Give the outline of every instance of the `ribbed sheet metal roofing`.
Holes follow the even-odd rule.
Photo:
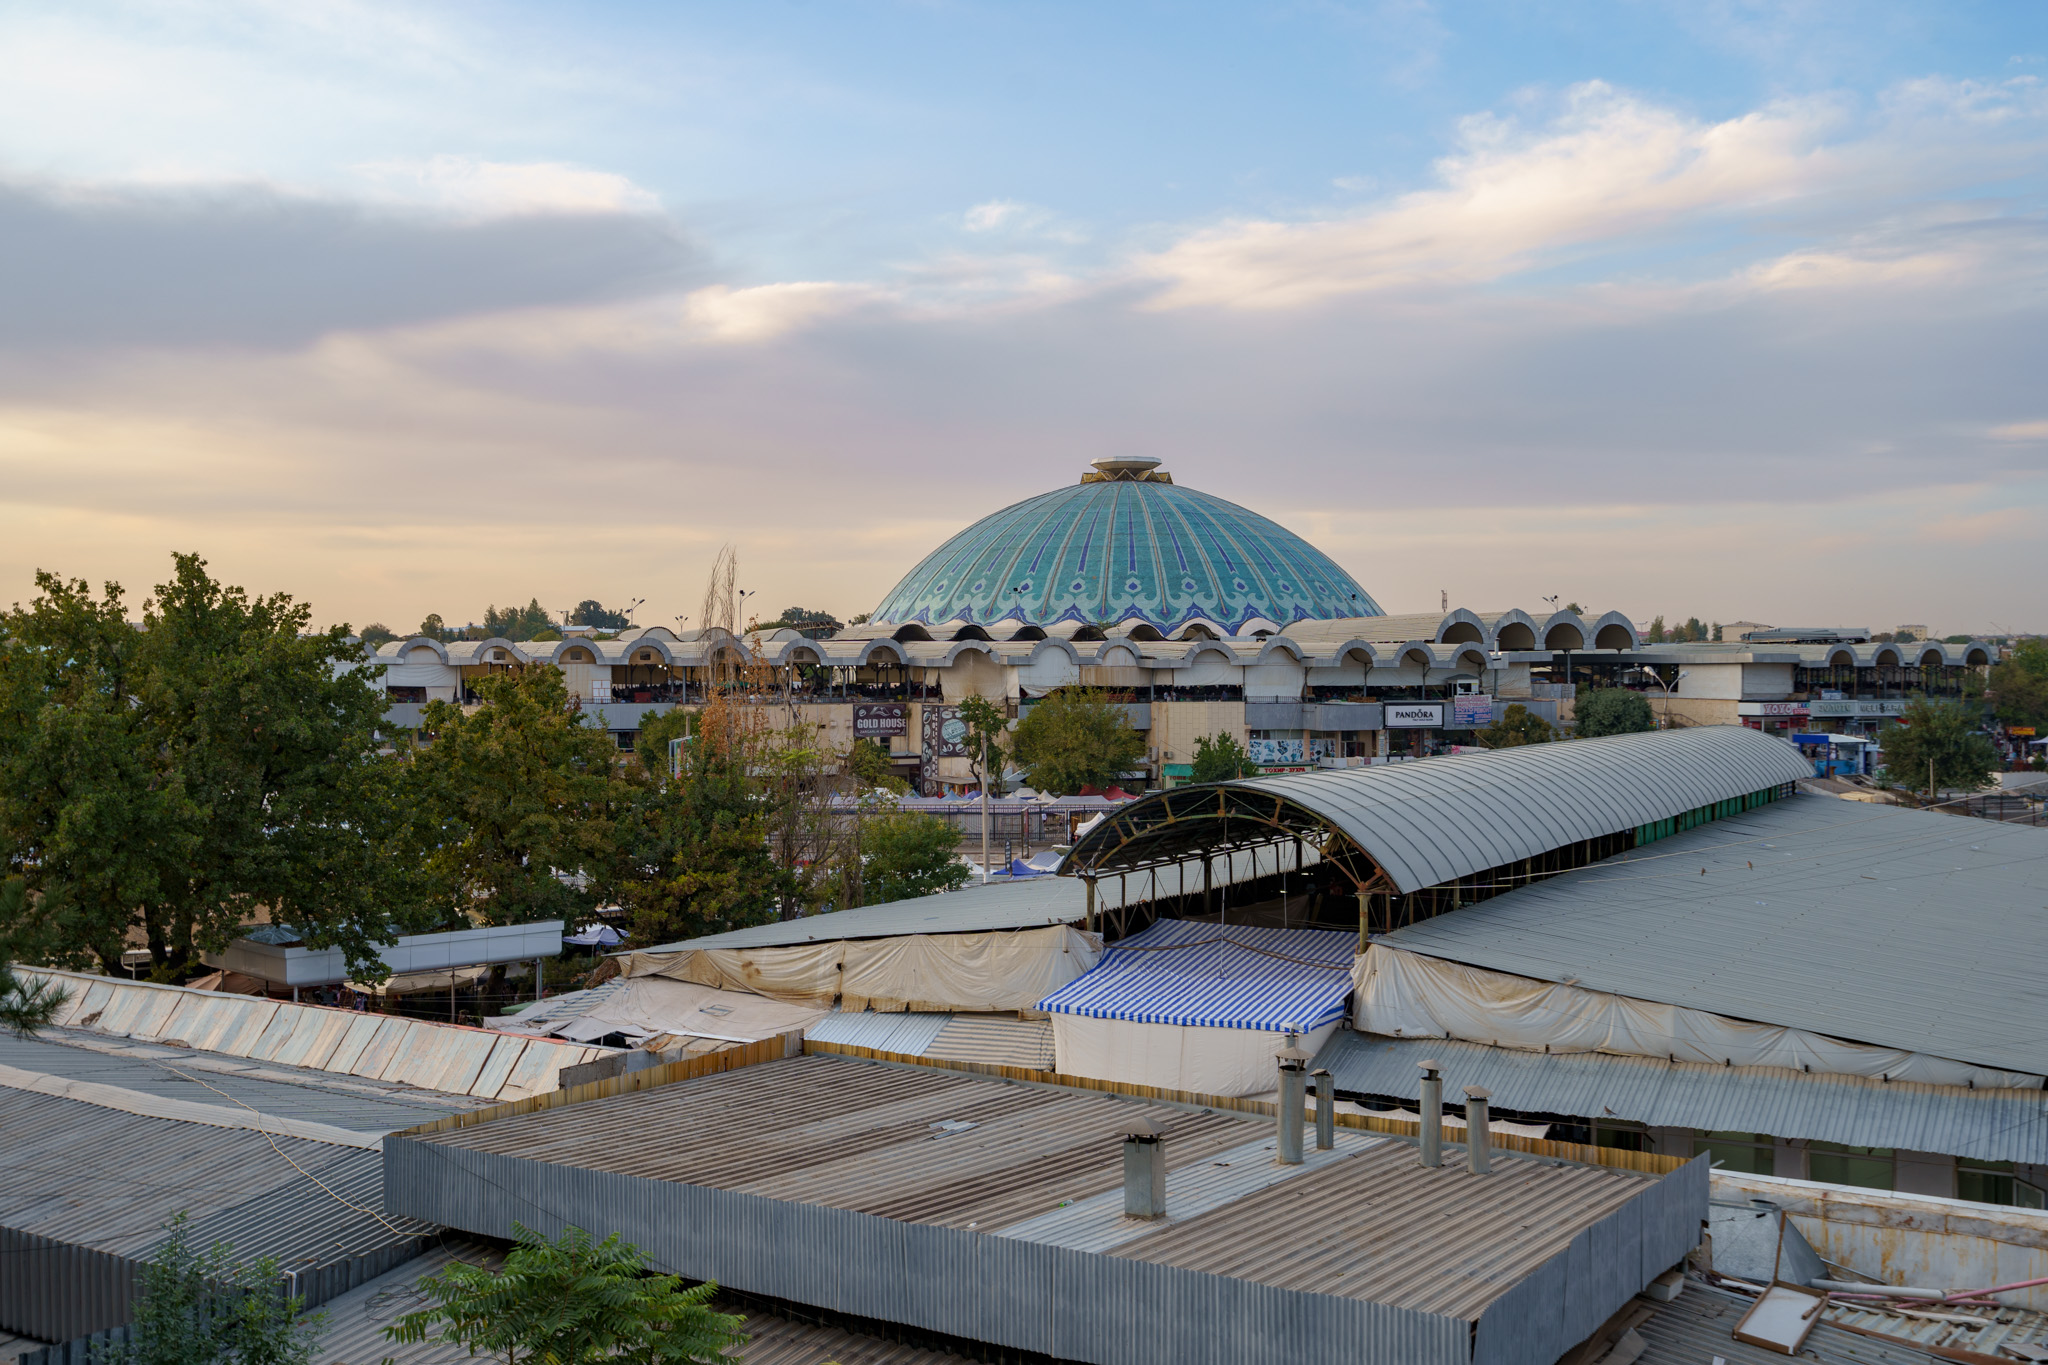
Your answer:
[[[1415,1101],[1422,1059],[1441,1062],[1447,1095],[1473,1084],[1489,1090],[1496,1109],[1706,1130],[1762,1132],[1786,1138],[1949,1154],[1974,1159],[2048,1164],[2048,1093],[1929,1085],[1759,1067],[1730,1067],[1593,1053],[1544,1054],[1455,1041],[1374,1037],[1339,1030],[1319,1052],[1314,1065],[1328,1068],[1342,1092]]]
[[[881,1013],[869,1011],[847,1012],[835,1010],[804,1031],[806,1038],[839,1045],[860,1047],[920,1057],[954,1016],[946,1013]]]
[[[1038,1004],[1046,1012],[1155,1024],[1276,1031],[1292,1028],[1306,1032],[1343,1016],[1351,992],[1355,936],[1342,932],[1284,929],[1163,919],[1110,947],[1095,967]]]
[[[2048,974],[2048,829],[1800,795],[1723,819],[1615,858],[1395,931],[1384,940],[1399,949],[1509,973],[1883,1046],[2035,1075],[2048,1072]]]
[[[1095,1092],[1006,1083],[969,1074],[813,1056],[747,1067],[696,1080],[399,1141],[632,1175],[995,1235],[1122,1185],[1120,1135],[1139,1109],[1163,1124],[1169,1176],[1272,1140],[1272,1119],[1147,1104]],[[1633,1173],[1496,1154],[1496,1174],[1476,1177],[1454,1164],[1421,1168],[1413,1143],[1383,1139],[1271,1189],[1165,1225],[1117,1248],[1115,1255],[1292,1289],[1358,1298],[1470,1318],[1591,1226],[1658,1182]],[[465,1167],[452,1160],[441,1168],[456,1181]]]
[[[238,1257],[276,1256],[285,1268],[333,1263],[424,1235],[432,1228],[393,1217],[401,1233],[341,1201],[372,1209],[381,1208],[381,1158],[375,1151],[134,1115],[65,1099],[0,1088],[0,1225],[122,1256],[140,1257],[162,1237],[164,1225],[177,1212],[188,1214],[199,1246],[217,1237],[232,1241]]]
[[[1732,1331],[1754,1301],[1689,1280],[1678,1298],[1656,1306],[1650,1318],[1634,1329],[1647,1345],[1634,1365],[1706,1365],[1718,1357],[1731,1365],[1783,1365],[1786,1355],[1733,1339]],[[1821,1365],[1936,1365],[1936,1358],[1910,1345],[1889,1343],[1822,1323],[1815,1326],[1801,1348],[1799,1358],[1815,1360]]]
[[[67,1079],[113,1086],[150,1096],[214,1106],[246,1105],[268,1116],[319,1123],[363,1133],[381,1133],[407,1127],[453,1112],[478,1107],[478,1101],[388,1083],[235,1058],[207,1056],[188,1049],[110,1039],[55,1029],[30,1039],[0,1029],[0,1066]]]
[[[1277,794],[1326,819],[1373,858],[1405,894],[1585,840],[1639,827],[1714,803],[1813,776],[1812,763],[1784,741],[1741,726],[1707,726],[1535,745],[1400,764],[1259,777],[1236,785]]]
[[[920,934],[980,932],[1043,927],[1080,922],[1086,914],[1085,887],[1071,878],[1046,877],[968,886],[956,891],[746,928],[637,950],[647,954],[702,949],[753,948]],[[1109,888],[1099,889],[1098,905]]]

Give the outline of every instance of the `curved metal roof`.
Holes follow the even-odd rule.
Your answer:
[[[1391,765],[1276,775],[1222,784],[1249,799],[1267,793],[1337,829],[1382,868],[1404,894],[1592,838],[1612,834],[1727,799],[1811,777],[1813,765],[1790,744],[1744,726],[1712,726],[1567,741]],[[1066,866],[1079,871],[1097,851],[1187,801],[1188,787],[1135,802],[1077,845]]]
[[[1256,617],[1282,626],[1295,620],[1380,616],[1380,607],[1350,575],[1300,537],[1247,509],[1188,487],[1162,481],[1098,480],[1058,489],[993,513],[950,538],[899,582],[872,614],[876,622],[925,624],[1014,620],[1034,624],[1142,620],[1169,634],[1192,620],[1212,621],[1233,630]]]

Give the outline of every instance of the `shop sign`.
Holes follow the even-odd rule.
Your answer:
[[[1792,717],[1804,718],[1810,714],[1807,704],[1795,701],[1779,701],[1775,702],[1746,702],[1738,704],[1738,714],[1743,716]]]
[[[875,739],[907,735],[907,706],[901,702],[880,704],[856,704],[853,708],[853,729],[856,739],[864,738]]]
[[[1487,695],[1461,695],[1453,698],[1451,703],[1452,711],[1451,728],[1463,729],[1488,727],[1493,723],[1493,699]]]
[[[1388,729],[1405,728],[1442,728],[1445,720],[1445,704],[1441,702],[1408,703],[1396,702],[1385,702],[1383,726]]]
[[[1247,742],[1250,761],[1261,766],[1288,764],[1301,765],[1307,761],[1303,743],[1299,738],[1281,738],[1277,739],[1252,739]]]
[[[2009,728],[2008,733],[2014,736],[2025,737],[2033,737],[2036,733],[2036,727],[2030,726],[2013,726]]]
[[[1862,718],[1902,715],[1905,708],[1904,699],[1848,699],[1832,700],[1824,698],[1808,703],[1809,714],[1814,717]]]

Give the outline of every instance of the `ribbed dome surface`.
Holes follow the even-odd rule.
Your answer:
[[[1384,614],[1362,587],[1321,552],[1274,523],[1230,502],[1169,482],[1120,479],[1086,482],[1044,494],[995,512],[951,538],[903,579],[872,614],[875,622],[938,624],[1010,621],[1045,626],[1064,621],[1107,623],[1142,620],[1168,634],[1197,618],[1234,630],[1255,617],[1276,623]]]

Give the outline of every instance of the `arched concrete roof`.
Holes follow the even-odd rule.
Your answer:
[[[1434,634],[1434,641],[1441,643],[1485,643],[1490,634],[1484,621],[1469,609],[1459,608],[1453,610],[1443,618]],[[1459,627],[1466,628],[1456,630],[1457,638],[1453,639],[1452,632]]]
[[[953,640],[989,640],[993,638],[988,630],[982,626],[974,623],[967,623],[962,625],[949,637]]]
[[[1917,647],[1918,653],[1915,661],[1917,665],[1924,668],[1930,666],[1930,659],[1933,666],[1943,666],[1951,661],[1944,647],[1937,642],[1928,642]]]
[[[1297,665],[1304,664],[1308,657],[1307,650],[1282,634],[1265,638],[1254,662],[1262,664],[1269,662],[1275,655],[1284,655]]]
[[[899,641],[928,641],[932,639],[930,632],[923,626],[914,622],[897,627],[892,633],[890,638]]]
[[[1576,651],[1591,647],[1591,634],[1582,618],[1575,612],[1560,610],[1545,618],[1539,633],[1540,647],[1556,651],[1568,649]],[[1576,632],[1580,643],[1573,644],[1558,642],[1555,634],[1562,629]]]
[[[449,652],[443,641],[420,635],[411,637],[397,643],[392,657],[398,662],[409,662],[412,651],[417,648],[426,648],[432,650],[441,664],[445,665],[449,664]]]
[[[1598,649],[1635,649],[1637,642],[1635,627],[1628,617],[1617,611],[1608,611],[1593,622],[1588,633],[1590,647]],[[1615,643],[1603,643],[1603,636],[1619,641]],[[1617,638],[1609,633],[1617,630],[1621,633]]]
[[[1992,662],[1989,647],[1975,642],[1962,648],[1962,662],[1967,666],[1976,666],[1987,665]]]
[[[524,646],[503,637],[492,637],[475,642],[473,658],[478,665],[495,661],[488,657],[491,650],[502,649],[508,652],[509,657],[508,662],[532,662],[531,657]]]
[[[1845,666],[1852,667],[1856,666],[1857,661],[1855,652],[1845,645],[1831,650],[1827,656],[1826,666],[1831,667]]]
[[[572,651],[581,651],[588,655],[588,661],[592,663],[602,663],[607,661],[595,642],[582,638],[568,638],[554,643],[548,655],[548,661],[557,665],[568,661],[567,656]]]
[[[1468,662],[1473,669],[1484,670],[1490,667],[1492,662],[1486,651],[1476,644],[1461,646],[1450,655],[1449,666],[1455,668],[1465,667]]]
[[[622,637],[612,643],[624,647],[608,661],[627,666],[632,666],[641,662],[638,656],[643,652],[652,652],[662,664],[672,666],[677,662],[677,654],[672,647],[672,637],[664,638],[653,634],[654,627],[629,640]],[[728,639],[708,643],[714,648],[719,644],[738,643],[728,637]]]
[[[1868,656],[1873,666],[1899,666],[1903,664],[1903,655],[1896,646],[1889,644],[1880,644],[1871,650]]]
[[[1438,666],[1431,642],[1422,640],[1410,640],[1393,649],[1386,650],[1389,657],[1386,662],[1389,667],[1406,667],[1418,657],[1422,667],[1426,669]]]
[[[1590,839],[1631,829],[1713,803],[1812,777],[1812,765],[1790,743],[1741,726],[1706,726],[1551,743],[1388,766],[1322,770],[1179,788],[1133,802],[1089,833],[1063,863],[1062,874],[1109,875],[1143,863],[1270,841],[1280,833],[1273,820],[1289,811],[1298,827],[1331,829],[1364,853],[1405,894]]]
[[[1488,642],[1490,649],[1496,652],[1514,650],[1534,650],[1541,647],[1542,633],[1536,621],[1521,609],[1511,609],[1494,620]],[[1529,643],[1504,643],[1500,637],[1514,627],[1527,630]]]
[[[1192,642],[1192,646],[1183,657],[1185,664],[1191,664],[1205,653],[1220,654],[1228,663],[1241,664],[1245,661],[1229,644],[1221,640],[1198,639]]]

